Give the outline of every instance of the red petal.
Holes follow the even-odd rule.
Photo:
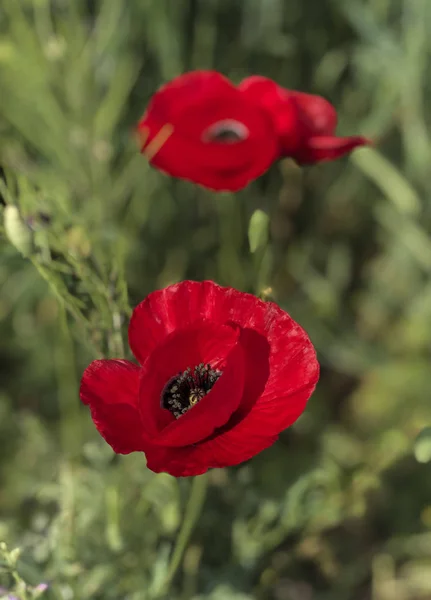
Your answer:
[[[307,400],[313,391],[319,376],[319,366],[314,348],[305,331],[273,302],[265,303],[266,313],[265,324],[266,336],[271,348],[269,360],[269,376],[264,390],[251,411],[231,432],[242,435],[242,431],[248,431],[247,435],[274,436],[293,423],[303,411]]]
[[[335,108],[331,103],[321,96],[299,92],[294,92],[294,98],[301,111],[304,118],[308,136],[313,135],[330,135],[334,134],[337,124],[337,114]]]
[[[206,459],[200,461],[195,448],[191,446],[187,448],[165,448],[154,445],[150,451],[146,453],[147,467],[152,471],[156,473],[167,473],[175,477],[185,477],[201,475],[211,468]]]
[[[231,429],[245,417],[253,407],[259,397],[262,393],[268,380],[269,374],[269,366],[270,346],[265,336],[251,329],[245,328],[241,330],[240,341],[244,356],[245,368],[245,379],[243,395],[240,406],[223,429]]]
[[[142,434],[143,430],[138,409],[139,377],[140,369],[131,362],[124,360],[95,360],[85,371],[82,378],[80,390],[80,397],[83,403],[90,406],[91,415],[98,431],[117,453],[124,454],[145,449]]]
[[[271,79],[261,76],[252,76],[245,79],[239,84],[238,89],[250,100],[257,104],[265,107],[272,114],[281,110],[285,109],[288,96],[288,90],[284,89]]]
[[[151,161],[152,165],[171,176],[188,180],[216,191],[238,191],[263,174],[267,170],[277,157],[277,142],[275,136],[265,133],[265,137],[260,136],[255,139],[247,139],[231,145],[224,145],[191,140],[183,138],[173,133]],[[271,127],[265,126],[265,132]],[[154,139],[155,135],[149,138]]]
[[[156,473],[166,472],[176,477],[196,476],[206,472],[209,468],[222,468],[239,464],[251,458],[273,444],[279,437],[255,438],[248,439],[244,438],[229,439],[221,435],[208,442],[184,448],[164,448],[153,446],[146,454],[148,468]]]
[[[168,123],[174,127],[173,133],[151,159],[153,165],[173,176],[193,181],[211,189],[236,191],[264,173],[275,159],[277,155],[277,141],[271,120],[263,110],[253,104],[246,102],[236,87],[219,73],[208,71],[197,71],[180,76],[162,87],[153,97],[143,118],[137,128],[142,131],[148,130],[149,135],[145,138],[144,151],[160,131],[162,127]],[[214,141],[210,142],[204,141],[204,132],[215,123],[226,120],[238,121],[245,126],[249,133],[248,138],[233,144],[225,144]]]
[[[270,397],[283,379],[283,374],[271,380],[264,400],[258,402],[248,416],[232,429],[194,446],[172,449],[152,447],[146,453],[148,467],[155,472],[167,472],[176,477],[198,475],[212,468],[220,468],[236,465],[248,460],[273,444],[278,438],[278,433],[293,423],[304,410],[306,403],[314,388],[318,375],[318,367],[314,356],[309,357],[308,378],[311,382],[298,389],[294,386],[283,395],[278,396],[279,392],[275,392],[276,398]],[[303,355],[299,360],[293,362],[293,368],[298,364],[307,370],[306,362]]]
[[[224,424],[239,404],[243,390],[244,372],[242,350],[237,342],[239,334],[238,330],[226,325],[221,325],[207,321],[198,321],[188,328],[175,331],[161,344],[154,350],[143,366],[140,390],[140,410],[146,433],[153,443],[168,445],[188,445],[207,437],[218,427]],[[209,364],[214,368],[222,370],[223,374],[210,393],[195,406],[177,420],[168,410],[161,407],[161,398],[164,387],[176,375],[189,367],[192,368],[202,363]]]
[[[282,311],[275,305],[268,303],[268,319],[269,327],[267,333],[271,348],[269,377],[263,392],[246,416],[230,429],[197,446],[188,461],[199,461],[202,465],[206,460],[208,467],[220,467],[238,464],[250,458],[276,441],[278,434],[293,423],[304,411],[306,404],[314,389],[319,376],[319,367],[314,349],[307,335],[290,317],[271,320],[273,311],[281,313]]]
[[[231,431],[236,435],[246,435],[269,436],[276,435],[294,423],[304,410],[307,402],[317,383],[319,376],[319,368],[314,349],[309,341],[303,344],[303,346],[296,355],[286,356],[282,349],[274,347],[270,362],[273,364],[266,387],[262,395],[255,404],[249,414]],[[285,363],[276,368],[274,364],[279,361]]]
[[[289,323],[293,327],[299,327],[286,313],[273,303],[264,302],[252,295],[229,287],[223,287],[211,281],[198,282],[187,280],[153,292],[135,308],[129,326],[129,344],[137,360],[142,364],[155,347],[160,344],[174,329],[185,328],[200,319],[206,319],[222,325],[231,322],[238,324],[241,328],[256,330],[266,336],[268,329],[280,319]]]
[[[209,281],[201,283],[190,281],[184,281],[151,293],[134,309],[129,328],[129,344],[133,353],[142,365],[153,349],[161,343],[170,333],[179,328],[183,328],[200,319],[212,319],[216,300],[216,291],[223,288]],[[226,321],[216,320],[222,324]]]
[[[333,105],[323,97],[285,89],[269,79],[257,75],[244,80],[239,87],[244,94],[251,100],[264,106],[271,115],[274,122],[280,141],[280,153],[284,156],[293,156],[300,164],[335,159],[357,147],[369,142],[362,137],[346,138],[336,138],[334,135],[337,124],[337,114]]]
[[[171,122],[178,119],[178,115],[182,113],[183,109],[193,103],[199,104],[204,103],[209,99],[231,93],[235,88],[231,82],[221,74],[215,71],[196,70],[178,76],[161,87],[152,97],[147,109],[146,113],[150,112],[154,114],[154,118],[162,122]]]
[[[229,449],[238,449],[230,455],[236,461],[247,460],[263,444],[270,445],[269,438],[273,441],[277,438],[279,433],[292,424],[302,413],[314,389],[319,377],[319,366],[314,349],[305,331],[277,306],[272,303],[263,303],[265,312],[264,326],[270,347],[269,366],[269,376],[263,391],[255,403],[248,407],[248,412],[241,421],[223,434],[202,445],[202,451],[208,450],[223,457],[222,446],[228,461]]]
[[[300,129],[300,137],[320,134],[325,135],[333,134],[337,124],[337,113],[331,103],[321,96],[290,90],[282,87],[272,80],[261,76],[252,76],[242,81],[239,88],[249,99],[265,107],[277,124],[277,134],[284,136],[295,133],[295,126]]]
[[[280,138],[282,155],[289,156],[300,148],[303,142],[313,135],[328,135],[334,133],[337,123],[337,112],[330,102],[320,96],[286,89],[269,79],[261,76],[253,76],[246,79],[240,84],[239,88],[246,96],[250,100],[265,107],[271,116],[275,124],[277,133]]]
[[[271,118],[278,137],[279,147],[279,155],[285,156],[290,154],[296,150],[301,140],[304,136],[304,129],[305,125],[301,121],[297,103],[295,99],[295,93],[283,88],[270,79],[260,76],[252,76],[243,80],[239,86],[240,90],[248,100],[265,109]]]
[[[361,136],[344,137],[324,136],[317,136],[309,139],[306,145],[299,151],[297,155],[293,157],[298,163],[303,164],[334,160],[350,152],[357,147],[369,144],[372,144],[370,140]]]

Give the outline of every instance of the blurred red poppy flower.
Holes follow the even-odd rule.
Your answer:
[[[277,157],[278,142],[271,119],[266,110],[248,99],[229,80],[219,73],[211,71],[193,71],[180,76],[165,85],[153,96],[147,109],[138,126],[142,152],[148,156],[151,164],[175,177],[190,180],[205,187],[216,190],[236,191],[244,187],[252,180],[263,174]]]
[[[274,303],[261,301],[252,295],[229,288],[224,288],[210,281],[199,282],[185,281],[152,293],[135,309],[129,327],[129,344],[140,366],[126,360],[96,360],[85,370],[81,383],[80,397],[90,408],[93,420],[99,432],[118,454],[142,451],[146,454],[148,467],[155,472],[166,472],[178,477],[202,474],[209,469],[239,464],[273,444],[281,431],[291,425],[302,413],[318,379],[319,368],[314,349],[305,331]]]
[[[240,91],[251,101],[267,109],[272,116],[274,124],[280,144],[280,151],[282,156],[294,158],[299,164],[312,163],[336,159],[358,147],[371,143],[368,139],[362,136],[338,137],[335,134],[337,123],[337,116],[335,108],[325,99],[319,96],[285,89],[270,79],[260,76],[252,76],[242,81],[239,87]]]

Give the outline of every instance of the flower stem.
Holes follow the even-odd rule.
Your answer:
[[[205,500],[208,483],[208,474],[198,476],[193,478],[190,494],[186,508],[183,523],[177,538],[174,550],[171,558],[166,577],[161,587],[160,593],[159,597],[163,596],[169,589],[170,584],[176,573],[179,567],[193,530],[200,516]]]

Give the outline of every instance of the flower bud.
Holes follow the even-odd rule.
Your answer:
[[[32,253],[33,247],[33,235],[31,230],[21,216],[17,207],[12,205],[7,205],[4,210],[4,226],[6,235],[11,243],[24,257],[28,257]]]

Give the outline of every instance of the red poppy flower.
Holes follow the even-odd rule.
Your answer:
[[[284,89],[273,81],[261,76],[253,76],[243,80],[239,87],[245,96],[259,105],[266,108],[273,118],[276,131],[279,138],[282,156],[294,158],[299,164],[312,163],[336,159],[360,146],[371,143],[367,138],[361,136],[341,137],[336,137],[337,116],[335,108],[326,100],[320,96]]]
[[[146,154],[153,165],[175,177],[190,180],[211,189],[235,191],[244,187],[252,180],[263,174],[277,157],[278,143],[271,118],[263,108],[247,99],[229,80],[219,73],[211,71],[195,71],[180,76],[165,85],[153,96],[147,110],[138,126],[142,152]]]
[[[90,407],[93,420],[100,433],[117,453],[145,452],[149,468],[155,472],[167,472],[174,476],[198,475],[211,468],[235,465],[249,459],[275,442],[280,432],[293,423],[302,413],[318,379],[319,368],[314,349],[305,331],[274,303],[261,301],[252,295],[221,287],[211,281],[199,282],[185,281],[152,293],[135,309],[129,327],[129,344],[140,366],[126,360],[96,360],[86,370],[81,381],[80,398]]]

